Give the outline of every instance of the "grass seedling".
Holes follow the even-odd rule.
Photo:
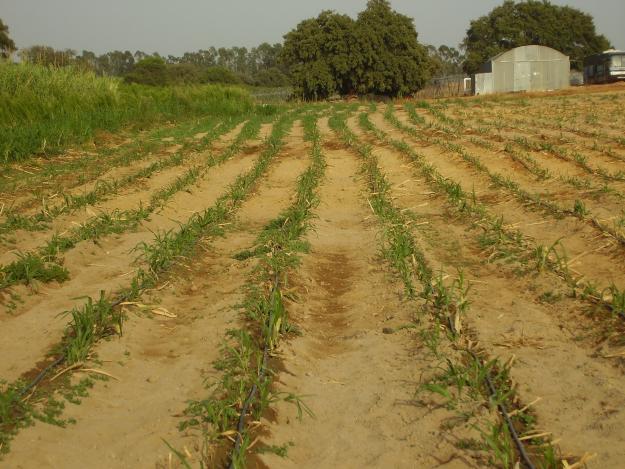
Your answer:
[[[68,270],[54,261],[33,253],[17,253],[19,259],[3,267],[0,271],[0,290],[8,286],[22,283],[32,286],[37,281],[45,283],[53,281],[62,282],[69,278],[69,274]]]
[[[576,199],[574,203],[573,212],[582,219],[588,215],[589,213],[583,201]]]

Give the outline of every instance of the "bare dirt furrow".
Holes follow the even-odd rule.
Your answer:
[[[99,345],[96,351],[106,371],[118,378],[95,386],[80,406],[68,406],[67,418],[75,418],[77,423],[64,429],[43,424],[24,430],[12,444],[12,451],[4,461],[14,467],[49,467],[84,468],[148,468],[169,467],[171,454],[163,439],[178,448],[187,448],[194,454],[202,445],[202,435],[180,433],[177,428],[189,400],[200,398],[206,394],[205,383],[219,379],[220,372],[213,369],[212,365],[217,358],[227,330],[239,325],[238,305],[244,299],[243,288],[255,263],[253,259],[242,261],[233,260],[233,256],[242,250],[250,248],[263,226],[286,209],[295,190],[297,177],[308,166],[308,144],[304,143],[301,124],[296,123],[290,135],[286,137],[284,151],[279,154],[266,175],[259,183],[254,195],[242,205],[233,224],[228,226],[224,238],[206,239],[193,257],[164,281],[165,288],[151,292],[142,301],[164,308],[177,318],[153,317],[131,310],[132,321],[127,321],[123,337]],[[124,437],[120,439],[119,430],[124,427]]]
[[[376,146],[375,153],[391,185],[395,202],[399,208],[412,210],[419,220],[427,220],[427,224],[419,225],[419,241],[432,268],[439,269],[451,276],[457,275],[455,268],[461,268],[473,284],[469,294],[471,304],[465,321],[480,342],[492,356],[500,356],[503,363],[516,356],[511,376],[519,385],[519,392],[523,402],[528,403],[541,398],[533,407],[537,415],[539,428],[552,432],[552,439],[559,439],[563,455],[580,456],[587,452],[599,454],[588,468],[617,467],[625,454],[625,392],[622,387],[625,381],[622,371],[614,366],[614,361],[602,357],[618,351],[598,349],[588,328],[593,328],[584,314],[583,305],[567,297],[560,280],[549,275],[527,275],[520,277],[514,273],[514,267],[484,263],[485,257],[477,241],[477,231],[447,210],[441,198],[428,194],[428,188],[398,153],[385,147]],[[555,295],[554,302],[539,299],[546,293]],[[600,414],[601,424],[596,423]]]
[[[294,339],[281,353],[285,370],[280,376],[279,390],[299,394],[315,414],[314,418],[305,417],[300,423],[293,405],[282,403],[276,405],[275,423],[271,424],[268,444],[281,445],[292,442],[285,459],[266,454],[260,458],[271,468],[290,467],[432,467],[456,456],[454,447],[439,435],[438,426],[449,413],[443,409],[427,410],[412,403],[413,392],[426,366],[417,359],[413,335],[406,330],[390,336],[381,332],[385,326],[394,327],[411,322],[412,307],[402,300],[402,287],[392,279],[376,255],[378,249],[377,228],[363,194],[364,185],[359,176],[356,156],[338,147],[322,121],[320,127],[326,140],[327,178],[320,188],[320,204],[313,234],[309,237],[311,251],[304,258],[293,282],[301,296],[299,301],[289,305],[291,319],[302,329],[302,337]],[[461,463],[454,467],[472,467]]]
[[[623,249],[616,240],[607,237],[600,232],[574,217],[559,219],[538,211],[534,211],[518,202],[512,195],[492,186],[488,177],[464,163],[460,157],[440,150],[434,147],[418,147],[417,150],[444,176],[459,183],[465,191],[470,194],[474,191],[477,199],[485,204],[491,212],[504,218],[505,223],[533,239],[537,243],[548,247],[559,241],[564,247],[569,263],[568,267],[575,273],[583,275],[588,279],[603,287],[608,287],[612,284],[625,286],[625,266],[622,253]],[[415,142],[410,137],[401,133],[388,124],[380,114],[375,114],[370,117],[373,123],[395,138]],[[592,263],[585,258],[592,254]]]

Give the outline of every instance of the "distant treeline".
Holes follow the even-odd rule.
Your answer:
[[[205,83],[247,84],[255,86],[276,87],[288,86],[289,82],[288,69],[280,63],[279,58],[282,48],[281,44],[264,43],[249,50],[245,47],[219,48],[212,47],[194,52],[188,52],[179,57],[171,55],[164,57],[157,53],[148,54],[142,51],[114,51],[99,55],[85,50],[79,54],[73,50],[57,50],[48,46],[35,46],[19,50],[18,55],[22,61],[40,65],[63,67],[74,66],[94,72],[100,76],[113,76],[124,77],[127,81],[153,85]]]
[[[86,50],[79,54],[72,50],[59,51],[47,46],[35,46],[17,52],[23,62],[58,67],[71,66],[95,72],[98,76],[121,76],[128,82],[152,85],[219,83],[277,87],[291,85],[294,96],[306,99],[324,99],[334,95],[368,95],[407,96],[415,93],[428,84],[439,82],[441,77],[476,73],[489,58],[516,47],[528,45],[543,45],[559,50],[570,57],[572,68],[580,69],[584,58],[612,47],[610,41],[596,30],[593,17],[583,11],[567,6],[554,5],[547,0],[506,0],[487,14],[471,21],[459,49],[447,46],[433,47],[420,43],[413,19],[393,10],[388,0],[368,0],[366,7],[356,18],[330,11],[323,11],[315,18],[306,19],[285,35],[283,44],[263,44],[249,50],[245,47],[217,48],[213,47],[177,56],[162,57],[157,53],[115,51],[100,55]],[[9,27],[0,21],[0,57],[10,57],[16,49],[9,35]]]

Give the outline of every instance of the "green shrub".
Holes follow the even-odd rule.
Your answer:
[[[125,76],[125,81],[128,83],[135,83],[153,86],[164,86],[169,84],[168,66],[162,58],[151,56],[143,59],[136,64],[131,72]]]
[[[233,72],[227,68],[219,66],[213,66],[205,69],[203,73],[202,80],[205,83],[235,84],[239,84],[243,81]]]
[[[174,64],[168,65],[167,71],[169,84],[179,85],[202,84],[202,70],[196,65],[188,63],[182,63],[180,64]]]

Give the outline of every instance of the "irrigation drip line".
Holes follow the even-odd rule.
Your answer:
[[[258,382],[264,379],[268,359],[269,349],[268,344],[266,344],[263,351],[263,359],[258,377],[258,381],[253,385],[243,405],[237,426],[237,436],[234,448],[232,454],[236,454],[240,449],[242,442],[242,433],[244,430],[247,413],[258,391]],[[235,469],[235,461],[233,455],[229,467],[231,469]]]
[[[518,434],[506,407],[503,402],[498,402],[497,407],[504,420],[521,458],[527,469],[536,469],[536,467],[531,460]],[[485,375],[485,382],[487,386],[489,394],[489,398],[494,398],[497,394],[496,388],[490,376],[489,369]],[[473,351],[467,348],[465,351],[469,353],[476,362],[482,366],[484,366],[483,360]],[[449,326],[453,335],[458,336],[458,333],[450,316],[447,317]]]
[[[50,371],[58,366],[64,362],[66,358],[65,353],[56,359],[50,364],[46,367],[25,387],[19,392],[19,397],[22,397],[32,389],[36,387],[45,377]]]
[[[267,368],[270,344],[269,340],[265,340],[263,351],[263,358],[256,382],[253,385],[242,407],[237,426],[237,435],[234,448],[233,449],[229,469],[235,469],[235,459],[234,457],[239,451],[243,441],[242,435],[245,427],[245,419],[255,397],[258,391],[258,384],[264,380]],[[272,289],[272,293],[278,290],[279,286],[279,278],[278,273],[276,273]],[[274,310],[272,309],[270,313],[269,323],[273,329]],[[269,332],[271,337],[273,331],[271,329]]]
[[[535,466],[531,460],[521,440],[504,403],[502,402],[498,402],[497,406],[509,430],[511,436],[525,466],[529,469],[535,469]],[[494,398],[497,393],[489,372],[485,373],[485,380],[490,394],[489,398]],[[483,365],[483,361],[471,350],[467,350],[477,362]]]

